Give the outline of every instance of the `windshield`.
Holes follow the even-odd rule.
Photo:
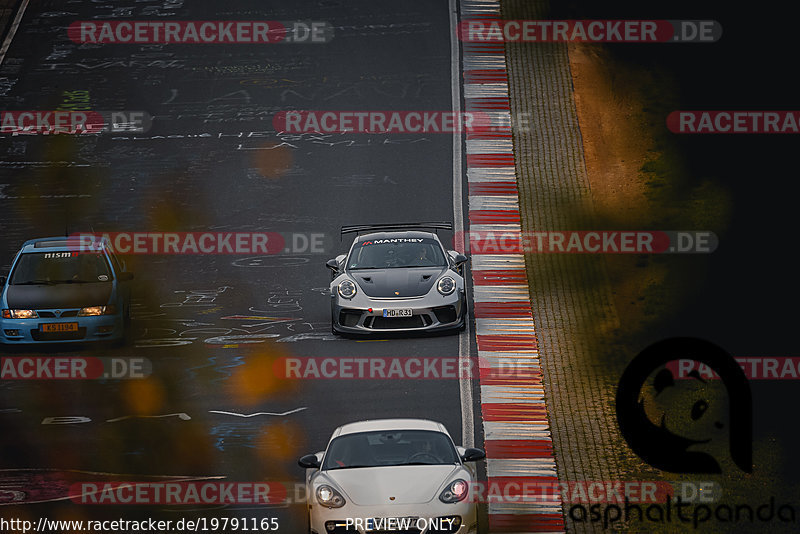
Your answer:
[[[360,241],[354,246],[348,261],[348,268],[352,270],[357,269],[376,269],[410,267],[446,266],[447,262],[440,246],[436,240],[427,238],[398,238],[394,239],[366,240]]]
[[[323,469],[329,470],[368,467],[410,465],[446,465],[460,463],[452,442],[446,434],[434,431],[412,430],[398,430],[358,433],[341,436],[332,441],[325,456]]]
[[[94,252],[87,253],[81,252],[62,252],[25,253],[21,256],[11,276],[11,285],[36,285],[41,284],[107,282],[112,279],[108,264],[102,253]]]

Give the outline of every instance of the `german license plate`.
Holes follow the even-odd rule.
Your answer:
[[[411,309],[383,309],[383,317],[411,317],[413,314]]]
[[[40,331],[44,333],[76,332],[78,331],[78,323],[72,322],[74,323],[50,323],[40,324],[39,327]]]

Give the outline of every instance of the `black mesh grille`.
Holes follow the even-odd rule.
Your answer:
[[[433,308],[433,311],[436,316],[437,320],[441,323],[448,323],[456,321],[457,317],[456,310],[454,306],[450,305],[449,306],[445,306]]]
[[[342,326],[351,327],[356,326],[362,313],[358,311],[346,310],[342,310],[339,317],[339,321]]]
[[[416,315],[411,317],[399,317],[393,318],[375,317],[372,323],[371,327],[375,329],[398,329],[417,328],[425,326],[422,316]]]
[[[54,318],[58,316],[55,313],[50,311],[37,311],[37,315],[41,318]],[[60,313],[59,317],[76,317],[78,313],[78,310],[67,310],[69,311],[64,311]]]

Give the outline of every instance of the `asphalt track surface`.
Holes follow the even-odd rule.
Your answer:
[[[30,3],[0,72],[2,109],[51,110],[64,103],[65,92],[88,91],[92,109],[145,110],[156,118],[150,132],[82,136],[4,135],[0,141],[3,162],[0,171],[0,264],[5,272],[25,239],[82,231],[260,231],[324,235],[322,250],[310,253],[301,240],[296,250],[262,257],[225,255],[127,255],[134,282],[133,347],[81,347],[13,352],[13,356],[38,354],[146,357],[153,363],[153,376],[143,381],[7,381],[0,384],[0,456],[8,490],[14,483],[28,487],[25,500],[50,499],[53,480],[129,480],[149,476],[223,476],[240,481],[302,481],[296,458],[323,449],[333,429],[347,422],[382,417],[420,417],[442,421],[458,443],[463,432],[458,380],[277,380],[270,374],[275,357],[458,357],[458,335],[360,340],[330,337],[327,259],[345,251],[349,241],[339,242],[338,226],[364,222],[444,220],[453,219],[452,138],[445,134],[389,135],[360,134],[280,136],[273,130],[272,115],[281,110],[450,110],[451,104],[448,3],[420,2],[409,5],[383,1],[285,3],[281,5],[239,1],[234,6],[215,2],[116,2],[114,10],[103,4],[40,1]],[[209,20],[324,20],[335,27],[335,38],[328,44],[77,45],[67,39],[66,26],[71,21],[119,17]],[[178,513],[182,510],[100,507],[86,510],[87,518]],[[301,532],[305,525],[302,507],[275,508],[283,532]],[[50,503],[25,507],[30,516],[63,512],[69,504]],[[46,417],[81,417],[70,424],[41,424]],[[224,513],[247,515],[254,511],[242,508]],[[441,235],[449,246],[452,234]]]

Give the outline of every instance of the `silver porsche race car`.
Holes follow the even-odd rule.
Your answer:
[[[452,230],[452,224],[445,222],[422,223],[363,225],[342,227],[342,234],[357,233],[348,253],[329,260],[326,265],[333,273],[330,287],[332,330],[334,334],[364,334],[395,331],[434,331],[466,328],[467,310],[463,269],[468,258],[462,254],[444,248],[437,234],[421,229]]]

